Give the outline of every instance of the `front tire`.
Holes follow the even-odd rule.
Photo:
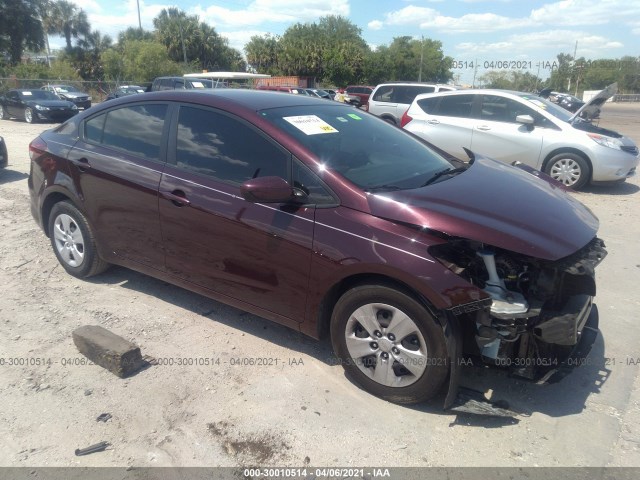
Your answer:
[[[97,250],[93,233],[84,215],[70,202],[65,201],[55,204],[49,217],[49,235],[54,252],[60,263],[68,273],[78,278],[86,278],[100,273],[108,268],[108,264],[99,257]]]
[[[331,337],[334,350],[343,367],[353,380],[369,392],[388,401],[403,404],[412,404],[428,400],[438,394],[447,376],[449,368],[444,335],[440,326],[426,308],[412,297],[396,289],[382,285],[362,285],[347,291],[336,303],[331,320]]]
[[[588,181],[590,177],[590,169],[586,160],[580,155],[573,153],[560,153],[550,159],[546,166],[545,172],[553,178],[568,187],[577,190],[584,186]]]
[[[24,112],[24,116],[25,122],[30,124],[35,122],[35,119],[33,110],[29,107],[27,107]]]

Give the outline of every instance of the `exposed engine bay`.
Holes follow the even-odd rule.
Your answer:
[[[485,292],[490,297],[481,302],[452,309],[452,313],[459,317],[463,333],[464,353],[466,358],[479,358],[485,363],[509,369],[512,374],[536,381],[547,381],[570,356],[580,341],[592,307],[592,299],[596,292],[594,269],[606,256],[604,242],[596,237],[576,253],[556,261],[542,260],[463,239],[454,239],[430,249],[433,256],[454,272]]]

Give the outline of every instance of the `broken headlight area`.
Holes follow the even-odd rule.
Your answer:
[[[587,341],[587,336],[583,339],[583,331],[592,329],[592,325],[587,323],[590,317],[593,297],[596,293],[594,269],[607,254],[602,240],[596,238],[574,254],[555,261],[551,261],[535,258],[476,242],[460,239],[454,239],[430,249],[431,254],[452,271],[488,295],[486,300],[451,308],[451,312],[459,318],[463,331],[464,354],[468,357],[480,357],[484,363],[507,368],[514,374],[532,380],[543,381],[568,364],[578,350],[585,356],[591,345],[579,345]],[[592,344],[595,336],[589,334],[589,340]],[[597,326],[597,318],[591,322]]]

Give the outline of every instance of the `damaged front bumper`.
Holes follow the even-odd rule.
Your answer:
[[[506,252],[490,253],[497,260],[482,258],[483,264],[467,267],[468,271],[478,272],[485,263],[489,272],[485,285],[491,298],[471,305],[459,306],[448,310],[448,327],[445,331],[451,366],[449,388],[444,409],[455,407],[455,411],[465,411],[465,401],[457,395],[461,367],[480,363],[508,370],[511,375],[541,384],[558,382],[576,367],[583,365],[597,337],[599,321],[597,307],[592,303],[595,292],[594,268],[606,255],[603,242],[595,237],[589,244],[571,256],[550,263],[522,257],[507,257]],[[477,256],[487,257],[484,249]],[[509,282],[508,278],[525,279]],[[470,400],[477,404],[477,397]]]

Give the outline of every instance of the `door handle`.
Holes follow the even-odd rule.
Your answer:
[[[427,123],[431,125],[437,125],[441,123],[438,120],[432,119],[431,120],[427,120],[426,124]]]
[[[491,127],[487,125],[479,125],[481,126],[477,126],[477,129],[482,131],[486,131],[491,130]]]
[[[72,160],[72,163],[77,166],[80,171],[83,172],[91,168],[91,166],[87,158],[83,157],[81,158],[76,160]]]
[[[191,202],[186,198],[186,194],[180,190],[175,190],[171,192],[160,192],[162,197],[172,202],[175,206],[179,207],[190,206]]]

